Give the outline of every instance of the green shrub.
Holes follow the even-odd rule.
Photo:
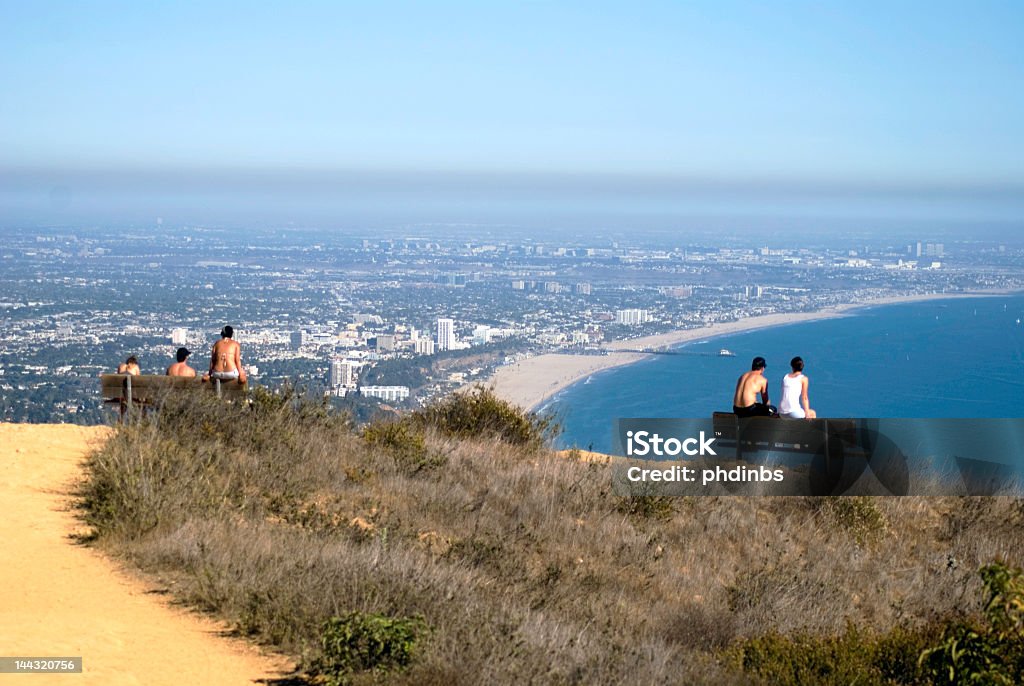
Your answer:
[[[431,450],[427,444],[424,429],[410,421],[405,419],[396,421],[383,420],[374,422],[365,426],[362,435],[367,444],[381,448],[388,452],[405,472],[412,474],[442,466],[446,463],[447,459],[444,454]]]
[[[351,674],[372,670],[382,672],[407,667],[413,659],[417,643],[426,631],[426,625],[422,617],[391,618],[378,614],[351,612],[342,617],[333,617],[323,624],[321,635],[322,655],[314,666],[314,672],[324,675],[331,686],[347,683]]]
[[[885,634],[874,634],[849,625],[842,634],[835,636],[819,636],[804,633],[788,636],[773,632],[745,641],[728,652],[729,659],[747,673],[773,685],[794,686],[807,684],[875,686],[919,683],[922,677],[916,660],[921,651],[936,634],[935,628],[910,629],[899,627]]]
[[[431,405],[413,413],[413,421],[424,427],[429,426],[450,437],[463,438],[493,437],[510,444],[531,447],[540,447],[557,432],[557,426],[553,418],[526,411],[496,396],[492,390],[479,385],[468,391],[454,393]]]
[[[944,633],[940,644],[922,652],[918,661],[938,684],[990,684],[1009,685],[1021,683],[1024,673],[1024,577],[1020,568],[1011,568],[999,562],[984,566],[979,570],[987,595],[981,624],[959,621],[950,625]]]

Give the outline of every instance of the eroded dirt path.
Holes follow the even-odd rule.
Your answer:
[[[69,489],[81,473],[81,461],[90,448],[108,436],[106,427],[0,424],[0,656],[83,656],[82,674],[0,674],[0,684],[42,686],[51,684],[98,685],[245,685],[283,677],[293,667],[283,658],[264,655],[243,641],[222,637],[223,626],[179,608],[97,552],[74,543],[68,536],[83,529],[69,508]]]

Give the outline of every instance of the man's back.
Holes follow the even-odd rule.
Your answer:
[[[757,402],[757,395],[765,391],[767,384],[767,380],[759,370],[745,372],[738,380],[734,396],[733,404],[737,407],[749,407],[753,405]]]
[[[197,372],[185,362],[177,362],[170,365],[167,371],[167,376],[190,377],[195,377]]]

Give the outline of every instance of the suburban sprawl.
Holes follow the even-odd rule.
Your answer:
[[[381,406],[412,407],[467,384],[486,381],[497,368],[547,351],[600,355],[607,342],[773,314],[798,313],[893,296],[1021,289],[1022,245],[996,240],[944,240],[939,236],[881,239],[831,238],[826,242],[709,235],[691,238],[621,235],[536,239],[497,229],[433,226],[420,229],[336,233],[290,228],[241,231],[207,227],[172,227],[160,223],[134,228],[9,227],[0,231],[0,378],[2,421],[97,423],[109,417],[99,398],[97,377],[135,354],[144,373],[162,374],[179,346],[192,349],[191,366],[205,372],[211,346],[223,325],[231,323],[243,348],[243,361],[255,383],[270,386],[293,383],[366,417]]]

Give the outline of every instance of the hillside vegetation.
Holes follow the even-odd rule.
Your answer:
[[[251,406],[222,404],[202,395],[172,398],[146,421],[119,430],[89,461],[81,499],[96,545],[159,577],[178,599],[227,619],[239,633],[293,654],[313,682],[441,684],[750,683],[1015,683],[1024,669],[1024,584],[1016,570],[1024,559],[1024,503],[1012,498],[623,498],[612,495],[609,466],[557,454],[546,446],[551,422],[520,411],[480,388],[396,421],[358,428],[324,406],[292,394],[257,393]]]

